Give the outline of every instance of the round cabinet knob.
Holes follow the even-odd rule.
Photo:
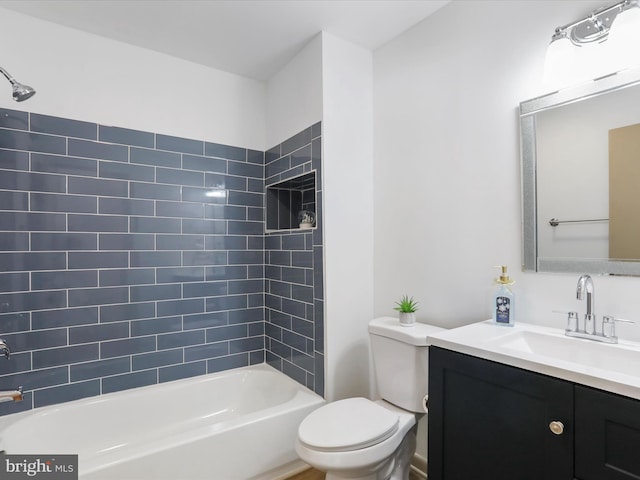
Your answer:
[[[562,422],[558,421],[552,421],[549,423],[549,427],[550,431],[556,435],[560,435],[562,434],[564,430],[564,426]]]

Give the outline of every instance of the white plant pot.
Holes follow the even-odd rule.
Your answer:
[[[415,314],[414,312],[401,312],[399,313],[399,317],[400,325],[402,326],[409,327],[415,325],[416,321]]]

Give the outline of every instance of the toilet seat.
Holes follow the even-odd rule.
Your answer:
[[[316,410],[306,417],[300,425],[298,437],[301,443],[308,447],[317,451],[330,452],[338,451],[345,452],[363,449],[380,443],[394,435],[399,427],[399,416],[392,411],[364,398],[356,397],[330,403]]]

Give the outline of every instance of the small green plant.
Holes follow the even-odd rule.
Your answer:
[[[418,302],[413,299],[414,298],[407,295],[403,295],[400,301],[395,303],[397,306],[393,308],[399,312],[406,313],[412,313],[417,311],[418,307]]]

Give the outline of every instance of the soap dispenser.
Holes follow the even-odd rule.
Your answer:
[[[492,305],[493,320],[495,324],[506,326],[513,326],[515,321],[515,297],[510,287],[514,282],[508,275],[507,270],[507,266],[503,265],[495,268],[501,268],[502,272],[499,278],[496,278],[496,288],[493,296]]]

